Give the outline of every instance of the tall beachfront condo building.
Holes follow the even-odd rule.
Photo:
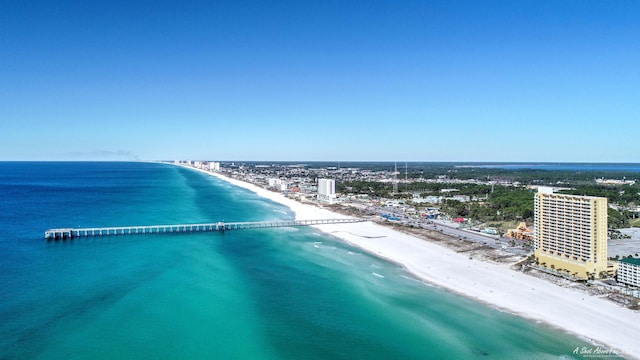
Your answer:
[[[555,194],[552,188],[541,187],[536,194],[535,199],[534,231],[535,241],[535,257],[539,264],[547,268],[583,279],[598,278],[608,270],[607,247],[607,198],[598,197]]]
[[[326,202],[332,203],[336,200],[335,187],[335,180],[331,179],[318,179],[318,185],[317,189],[318,195],[318,200]]]

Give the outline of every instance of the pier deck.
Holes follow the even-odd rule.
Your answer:
[[[174,233],[212,232],[221,231],[260,229],[287,227],[295,227],[319,225],[332,224],[340,224],[362,222],[366,220],[355,218],[347,218],[345,219],[296,220],[265,221],[261,222],[222,222],[195,224],[155,225],[109,227],[79,228],[70,228],[48,229],[44,234],[46,239],[50,240],[55,239],[71,239],[79,237],[133,235],[163,234]]]

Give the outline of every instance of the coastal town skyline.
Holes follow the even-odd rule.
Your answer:
[[[5,3],[1,5],[2,61],[0,68],[0,104],[3,127],[0,137],[0,160],[142,160],[176,158],[269,161],[375,161],[618,162],[637,162],[634,137],[638,130],[639,47],[640,27],[636,18],[640,4],[629,1],[612,3],[575,1],[561,2],[348,2],[311,3],[207,2],[134,4],[128,2],[78,3],[65,1],[53,4]]]

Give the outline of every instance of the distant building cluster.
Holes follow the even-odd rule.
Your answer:
[[[269,187],[276,189],[274,190],[282,191],[286,191],[288,188],[288,183],[284,180],[276,178],[270,178],[269,177],[268,182]]]
[[[184,162],[179,160],[175,160],[173,164],[180,165],[184,165],[198,169],[205,170],[213,172],[220,172],[220,162],[198,161],[194,161],[188,160]]]
[[[620,180],[616,179],[610,179],[598,178],[600,179],[596,179],[596,183],[603,185],[634,185],[636,181],[634,180],[628,180],[624,179]]]
[[[435,204],[440,204],[446,201],[451,200],[451,201],[468,202],[472,200],[471,196],[465,195],[457,195],[445,197],[446,196],[436,196],[432,195],[421,197],[417,194],[412,198],[412,202],[418,204],[424,203]]]

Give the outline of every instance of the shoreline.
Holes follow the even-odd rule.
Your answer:
[[[640,331],[640,312],[626,309],[607,300],[552,283],[511,269],[509,265],[491,263],[473,258],[432,242],[370,222],[347,224],[317,225],[313,227],[377,257],[397,264],[421,280],[486,305],[528,320],[540,322],[595,344],[594,349],[599,345],[602,350],[612,349],[625,357],[640,358],[640,344],[635,337]],[[297,220],[332,218],[343,218],[347,216],[309,204],[301,203],[255,185],[220,174],[185,166],[177,165],[200,172],[253,192],[259,196],[289,207]],[[578,345],[567,344],[567,355],[573,354]]]

